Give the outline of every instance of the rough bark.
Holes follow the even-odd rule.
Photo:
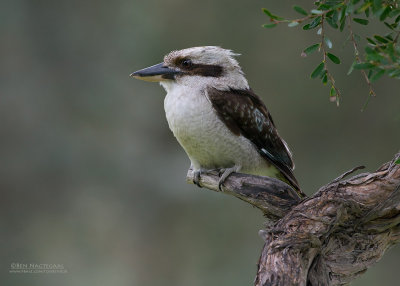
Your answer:
[[[304,198],[285,183],[272,178],[233,173],[225,182],[221,192],[235,196],[259,208],[269,220],[265,231],[259,232],[266,241],[259,260],[255,285],[345,285],[364,272],[382,257],[386,249],[400,241],[400,165],[395,163],[400,157],[400,153],[391,161],[381,166],[376,172],[359,174],[347,180],[343,178],[354,170],[348,172],[323,187],[312,196]],[[201,174],[200,185],[211,190],[218,191],[218,171]],[[187,181],[192,182],[193,173],[189,169]]]

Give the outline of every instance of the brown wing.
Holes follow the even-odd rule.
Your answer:
[[[266,107],[259,97],[250,89],[246,90],[232,90],[222,91],[213,88],[208,90],[208,97],[219,118],[224,122],[231,132],[237,135],[242,135],[248,139],[254,144],[261,155],[279,169],[283,175],[291,184],[294,188],[299,189],[299,185],[293,173],[294,166],[290,152],[282,138],[279,136],[271,116]]]

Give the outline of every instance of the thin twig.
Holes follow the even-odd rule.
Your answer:
[[[316,17],[320,16],[324,17],[325,15],[331,11],[332,10],[327,10],[320,14],[310,14],[302,18],[295,19],[291,20],[283,19],[285,20],[278,20],[271,18],[271,21],[276,24],[285,23],[295,22],[300,23],[310,19],[316,18]]]
[[[285,20],[278,20],[271,18],[271,21],[276,24],[285,23],[295,22],[300,23],[309,19],[312,19],[320,15],[314,14],[310,14],[305,17],[291,20],[283,19]]]
[[[355,39],[353,29],[352,31],[351,22],[352,19],[350,15],[348,15],[348,28],[350,33],[351,41],[352,41],[355,53],[355,59],[357,63],[361,63],[362,62],[360,58],[358,47],[358,45]],[[369,89],[369,93],[367,101],[365,105],[363,106],[362,111],[363,111],[368,103],[371,96],[376,96],[376,94],[373,89],[372,85],[364,69],[362,69],[361,72],[363,75],[368,85]]]
[[[353,169],[347,171],[332,181],[332,183],[335,183],[340,181],[347,176],[358,170],[363,169],[366,167],[364,166],[359,166],[352,168]]]
[[[336,102],[338,107],[339,105],[339,99],[341,94],[340,93],[339,89],[336,87],[334,78],[333,78],[332,74],[328,71],[327,62],[327,52],[325,48],[325,32],[324,25],[325,15],[322,15],[321,18],[321,49],[323,53],[323,55],[324,69],[328,78],[336,92]]]

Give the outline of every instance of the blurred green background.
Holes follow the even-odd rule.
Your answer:
[[[259,211],[234,198],[186,184],[185,179],[189,161],[169,130],[164,116],[163,101],[165,93],[160,86],[128,78],[131,72],[160,62],[165,54],[172,50],[202,45],[218,45],[242,54],[239,59],[252,87],[265,101],[272,114],[280,132],[292,149],[297,167],[295,172],[303,189],[309,194],[350,168],[362,164],[372,171],[391,158],[400,148],[400,81],[382,79],[374,85],[378,96],[371,101],[366,111],[360,112],[369,92],[360,73],[346,74],[351,62],[352,48],[350,44],[341,47],[347,35],[332,30],[328,33],[334,41],[333,52],[341,57],[344,64],[337,66],[330,65],[343,95],[339,109],[328,100],[329,89],[316,80],[309,80],[309,74],[321,59],[321,55],[313,55],[306,59],[300,57],[302,49],[318,41],[315,33],[283,26],[270,30],[260,28],[267,20],[260,7],[266,7],[279,15],[296,16],[290,9],[294,3],[311,9],[312,1],[241,1],[183,0],[49,1],[10,0],[2,2],[0,13],[0,123],[1,255],[1,285],[251,285],[256,271],[256,265],[263,243],[257,234],[264,221]],[[398,285],[397,274],[400,249],[395,247],[374,267],[356,281],[354,285]],[[10,263],[60,263],[67,269],[68,274],[9,274]]]

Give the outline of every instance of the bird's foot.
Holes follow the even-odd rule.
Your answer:
[[[193,183],[199,187],[202,188],[202,186],[200,184],[200,179],[202,171],[200,168],[199,170],[195,170],[193,174]]]
[[[220,180],[219,178],[218,187],[221,192],[222,192],[222,188],[221,188],[226,179],[230,176],[229,175],[240,170],[240,166],[235,166],[233,167],[224,169],[220,169],[219,172]]]

